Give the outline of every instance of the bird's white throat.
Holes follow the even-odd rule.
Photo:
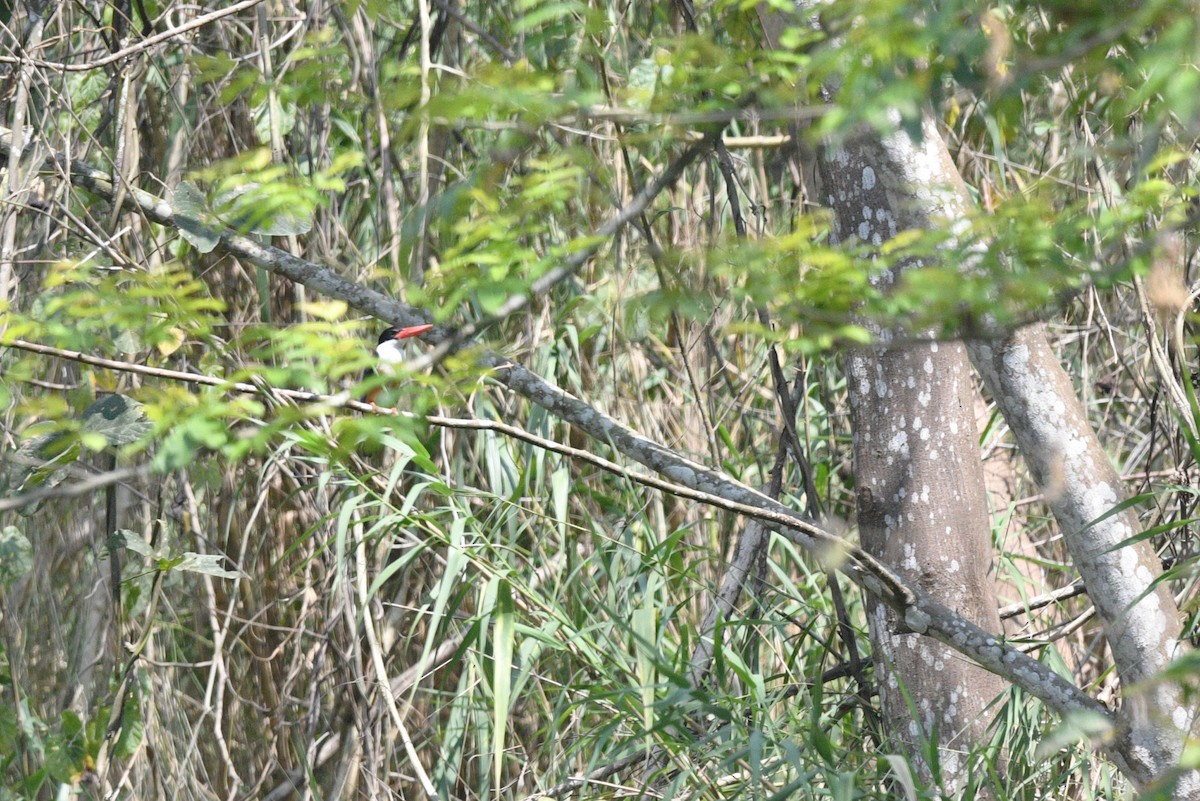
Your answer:
[[[389,340],[377,345],[376,350],[377,355],[384,366],[403,364],[407,360],[406,347],[405,343],[398,340]]]

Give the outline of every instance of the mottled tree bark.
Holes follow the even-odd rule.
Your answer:
[[[1126,774],[1142,787],[1173,780],[1175,798],[1200,798],[1200,773],[1174,773],[1186,736],[1195,724],[1195,712],[1182,704],[1178,687],[1150,681],[1181,648],[1179,611],[1166,585],[1152,586],[1162,570],[1149,542],[1117,547],[1139,531],[1135,511],[1110,512],[1125,499],[1122,485],[1089,423],[1067,375],[1048,346],[1042,326],[1028,326],[997,342],[972,342],[971,356],[1016,438],[1030,471],[1043,489],[1100,619],[1124,687],[1118,736],[1109,750]],[[960,482],[974,482],[973,474],[958,478],[942,496],[947,537],[937,536],[938,513],[911,499],[912,487],[892,477],[895,458],[911,458],[910,470],[938,479],[938,460],[954,459],[954,469],[975,470],[965,459],[934,447],[938,459],[912,449],[913,433],[928,421],[934,404],[961,405],[959,417],[948,407],[939,423],[972,432],[969,395],[954,395],[943,383],[969,387],[962,347],[929,345],[878,350],[852,357],[851,397],[855,412],[860,518],[864,545],[928,588],[943,587],[945,603],[971,617],[970,609],[956,606],[953,591],[961,582],[944,557],[954,511],[972,515],[982,494],[958,497]],[[838,238],[853,235],[876,246],[903,229],[953,228],[964,223],[971,209],[968,193],[931,118],[925,118],[919,142],[900,129],[886,136],[864,134],[822,160],[825,200],[835,211]],[[924,381],[912,355],[927,347],[944,359],[926,361]],[[898,675],[921,670],[920,661],[895,662]],[[930,703],[957,704],[934,684]],[[872,615],[875,647],[895,645],[874,632],[883,621]],[[889,480],[883,508],[871,484]],[[928,532],[913,526],[925,511]],[[924,548],[914,541],[929,536]]]
[[[1089,423],[1070,380],[1047,343],[1042,326],[1030,326],[1001,341],[972,343],[971,355],[1012,430],[1026,462],[1056,518],[1073,561],[1103,622],[1107,641],[1122,682],[1121,749],[1127,775],[1144,785],[1168,778],[1177,763],[1187,735],[1195,726],[1195,708],[1184,704],[1178,686],[1151,680],[1182,649],[1180,612],[1166,584],[1150,587],[1161,575],[1161,565],[1149,541],[1118,547],[1140,531],[1137,516],[1133,508],[1110,514],[1125,498],[1123,485]],[[1188,771],[1177,776],[1176,798],[1200,798],[1200,773]]]
[[[863,546],[937,600],[991,632],[1000,630],[991,566],[990,529],[974,417],[975,385],[965,347],[960,342],[889,345],[890,331],[875,330],[879,345],[852,353],[848,358],[859,525]],[[876,598],[869,605],[870,630],[885,722],[929,779],[928,768],[920,759],[923,741],[936,736],[945,790],[956,791],[968,781],[972,767],[962,756],[983,743],[990,718],[988,707],[1005,688],[999,678],[958,657],[953,650],[925,636],[905,632],[895,613]],[[913,213],[913,196],[939,203],[937,172],[946,168],[934,150],[890,149],[868,132],[821,154],[822,198],[835,213],[835,235],[840,241],[852,236],[878,246],[901,230],[929,225],[926,216]],[[880,279],[885,284],[895,280],[899,272],[917,264],[905,264]]]
[[[848,360],[858,521],[863,546],[935,600],[988,631],[1000,632],[994,583],[991,577],[990,523],[974,421],[975,385],[965,347],[961,343],[892,345],[890,331],[875,330],[878,346],[850,353]],[[968,783],[974,766],[961,756],[982,747],[990,719],[988,707],[1005,688],[1005,683],[943,643],[911,631],[895,610],[874,596],[867,611],[885,722],[891,735],[901,741],[925,778],[933,778],[921,755],[923,743],[936,737],[944,789],[953,793]],[[872,132],[864,131],[840,147],[824,149],[817,161],[823,186],[818,198],[834,211],[834,238],[840,242],[852,237],[878,247],[902,230],[929,228],[931,214],[957,217],[959,194],[943,186],[946,174],[961,182],[943,147],[893,147]],[[786,18],[759,6],[765,37],[775,47]],[[888,284],[912,264],[903,264],[879,280]]]

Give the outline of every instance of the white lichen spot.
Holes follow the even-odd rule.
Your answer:
[[[1175,706],[1172,711],[1171,716],[1172,722],[1179,731],[1185,732],[1189,730],[1191,719],[1191,715],[1188,709],[1182,706]]]
[[[873,189],[876,183],[876,177],[873,168],[869,166],[863,167],[862,176],[862,181],[861,183],[863,190],[869,190]]]
[[[928,407],[932,396],[930,391],[924,390],[919,392],[917,396],[918,403],[923,407]]]
[[[891,453],[898,454],[907,460],[908,454],[907,432],[900,430],[895,433],[888,444],[888,449]]]
[[[859,223],[858,230],[858,237],[865,241],[869,239],[871,231],[871,228],[869,223],[865,221]]]
[[[933,364],[931,358],[926,358],[923,364],[923,368],[925,373],[929,375],[932,375],[934,369]]]
[[[1119,552],[1119,561],[1121,572],[1126,575],[1134,574],[1143,565],[1135,548],[1122,548]],[[1114,540],[1119,542],[1120,540],[1113,536]],[[1125,532],[1120,533],[1125,534]]]
[[[863,218],[867,220],[871,220],[873,216],[873,210],[868,206],[864,206],[862,212]]]
[[[931,621],[931,617],[926,613],[915,607],[909,607],[905,612],[904,618],[905,622],[910,629],[918,633],[925,633]]]
[[[955,573],[959,571],[961,566],[957,559],[952,559],[948,567],[948,572]]]
[[[923,441],[928,441],[931,435],[929,428],[922,428],[920,431],[920,439]]]
[[[684,466],[673,465],[663,469],[663,474],[672,480],[687,486],[693,486],[696,481],[696,475],[693,470]]]

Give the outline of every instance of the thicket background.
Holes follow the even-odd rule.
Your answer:
[[[766,47],[753,3],[472,2],[245,2],[207,7],[139,0],[106,4],[26,2],[4,10],[1,116],[17,143],[0,185],[1,336],[122,362],[257,384],[252,394],[10,347],[0,353],[3,464],[0,515],[0,798],[48,798],[63,792],[145,798],[618,797],[638,791],[683,798],[931,797],[878,727],[859,591],[780,538],[773,543],[749,600],[721,625],[710,681],[695,688],[688,676],[702,621],[744,520],[506,435],[270,395],[266,386],[357,397],[381,323],[230,254],[201,229],[179,231],[118,203],[140,188],[207,223],[226,225],[429,311],[438,323],[489,322],[465,350],[418,364],[393,402],[418,414],[502,421],[569,446],[612,454],[490,380],[472,358],[476,345],[494,348],[651,438],[754,486],[767,486],[783,440],[782,500],[855,537],[842,352],[867,340],[861,318],[941,330],[1048,318],[1079,393],[1170,564],[1188,615],[1193,614],[1193,458],[1179,409],[1161,395],[1156,357],[1188,382],[1198,102],[1195,5],[1152,1],[1113,12],[1106,4],[835,2],[820,11],[836,42],[800,25],[777,50]],[[868,280],[887,262],[829,242],[813,188],[812,149],[857,126],[910,118],[930,102],[982,212],[969,231],[908,238],[888,253],[957,253],[885,297]],[[1013,603],[1009,633],[1104,700],[1115,692],[1099,630],[1081,596],[1028,612],[1020,603],[1076,577],[994,414],[979,404],[980,451],[992,474],[996,577]],[[995,751],[1008,761],[984,779],[1012,799],[1116,797],[1127,790],[1117,773],[1034,701],[1015,690],[996,701]],[[605,222],[719,124],[727,140],[721,158],[708,146],[632,224],[596,239]],[[111,176],[119,201],[72,183],[79,165],[42,170],[47,154],[63,153]],[[118,471],[128,480],[78,494],[26,495]],[[582,265],[535,295],[533,282],[575,257]],[[967,275],[954,269],[985,241],[996,243]],[[782,390],[795,402],[794,440],[780,414]],[[523,292],[535,297],[515,312],[502,304]]]

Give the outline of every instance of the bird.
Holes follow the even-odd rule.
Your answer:
[[[407,360],[406,347],[406,340],[416,337],[432,329],[430,323],[405,327],[389,327],[379,335],[375,350],[378,360],[377,373],[385,376],[394,374],[399,366]],[[380,384],[367,391],[364,401],[375,407],[377,398],[384,388]]]

